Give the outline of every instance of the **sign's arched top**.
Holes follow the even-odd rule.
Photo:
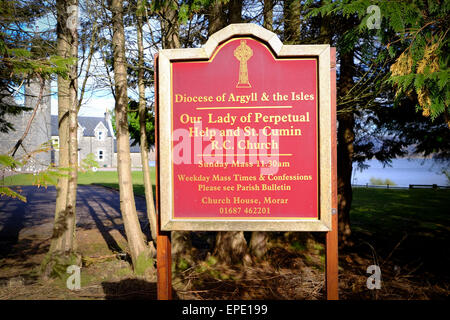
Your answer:
[[[320,57],[324,60],[330,61],[329,48],[331,47],[327,44],[305,45],[284,45],[280,40],[276,34],[258,25],[250,23],[243,23],[239,24],[231,24],[210,36],[206,43],[201,48],[175,49],[169,49],[161,50],[159,54],[165,55],[169,60],[184,59],[210,59],[217,47],[224,42],[232,38],[238,37],[251,36],[267,44],[278,57],[307,56],[316,56]]]

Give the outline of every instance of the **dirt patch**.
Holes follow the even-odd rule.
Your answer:
[[[228,299],[275,300],[320,300],[325,299],[324,258],[323,243],[315,241],[313,247],[307,246],[293,248],[291,242],[273,244],[265,258],[248,266],[227,266],[219,264],[213,264],[207,259],[178,274],[174,283],[177,293],[181,299],[201,299],[224,300]],[[405,266],[401,268],[393,261],[380,261],[382,273],[381,282],[381,289],[369,290],[367,284],[368,278],[371,274],[367,273],[367,267],[374,264],[373,256],[366,256],[366,252],[348,252],[341,250],[339,266],[339,287],[340,299],[349,300],[439,300],[447,299],[450,292],[448,284],[445,280],[438,280],[439,276],[420,272],[416,265]]]
[[[256,261],[250,265],[241,265],[231,266],[220,264],[213,264],[209,261],[204,261],[182,272],[175,278],[174,286],[180,299],[197,299],[202,300],[206,299],[217,300],[239,299],[250,300],[314,300],[323,299],[323,273],[319,268],[311,267],[305,264],[302,253],[294,252],[281,252],[280,248],[272,248],[264,261]],[[279,265],[280,257],[288,264],[283,267]]]
[[[120,253],[127,252],[126,242],[121,232],[113,230],[108,233],[118,248],[106,242],[101,232],[95,229],[77,230],[78,249],[83,255],[84,266],[81,270],[81,289],[76,291],[67,290],[66,279],[57,279],[44,282],[38,278],[39,266],[48,249],[49,241],[30,237],[30,232],[16,244],[8,257],[1,260],[0,271],[0,299],[156,299],[156,276],[154,270],[141,277],[135,276],[128,261],[121,259]],[[175,274],[173,282],[174,290],[177,299],[221,300],[236,299],[307,300],[324,300],[324,260],[323,243],[316,241],[304,246],[293,244],[291,238],[289,243],[281,241],[272,242],[266,257],[251,264],[230,266],[221,264],[213,257],[209,255]],[[382,288],[378,290],[369,290],[366,284],[369,274],[366,273],[367,266],[374,263],[372,257],[365,257],[363,253],[348,252],[342,251],[340,257],[340,299],[364,300],[383,299],[445,299],[450,292],[446,283],[434,283],[426,280],[426,276],[415,272],[413,266],[400,269],[394,264],[387,262],[382,265]]]

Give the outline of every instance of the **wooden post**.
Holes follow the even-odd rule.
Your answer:
[[[157,300],[172,300],[172,283],[171,260],[171,245],[170,232],[161,231],[160,207],[159,200],[160,200],[159,191],[159,160],[158,125],[158,114],[159,110],[157,96],[158,98],[158,56],[156,53],[154,63],[154,75],[155,83],[154,81],[155,93],[155,135],[156,165],[155,169],[156,185],[156,200],[157,224],[156,233],[157,237],[156,241],[157,257]]]
[[[332,209],[333,207],[332,218],[331,231],[326,233],[326,286],[327,300],[339,300],[338,287],[338,223],[337,200],[337,152],[336,129],[336,48],[332,47],[330,51],[331,58],[330,56],[331,67],[330,71],[331,93],[332,137],[332,187]]]
[[[157,246],[157,300],[172,300],[172,289],[171,256],[171,249],[170,232],[161,232],[159,223],[158,223]]]

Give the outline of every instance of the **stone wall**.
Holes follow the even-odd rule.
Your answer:
[[[91,152],[94,156],[94,158],[98,163],[101,168],[106,167],[116,167],[116,164],[114,154],[114,141],[112,137],[106,137],[104,140],[100,141],[95,137],[87,136],[89,137],[81,136],[78,141],[79,151],[79,165]],[[56,165],[58,164],[59,154],[58,150],[55,150],[53,154],[53,160]],[[98,153],[99,149],[103,151],[103,161],[98,160]]]
[[[140,153],[130,153],[131,163],[131,167],[134,168],[142,168],[141,156]],[[114,153],[114,160],[113,158],[114,167],[117,167],[117,153]]]
[[[37,150],[42,149],[44,144],[50,147],[51,133],[51,126],[50,83],[46,81],[43,97],[32,123],[28,134],[23,142],[23,146],[19,148],[15,155],[15,159],[20,159],[27,155],[31,156],[28,161],[27,165],[20,169],[24,171],[38,171],[47,168],[51,160],[51,156],[49,148],[46,152],[37,152]],[[8,115],[7,120],[13,124],[15,130],[7,133],[0,133],[0,154],[7,154],[14,146],[26,130],[27,124],[33,113],[32,109],[17,116]],[[41,85],[39,80],[33,79],[28,82],[25,86],[25,106],[35,109],[38,99]]]
[[[98,161],[100,167],[114,167],[117,165],[113,162],[114,158],[114,141],[112,137],[105,137],[105,140],[100,141],[95,137],[81,137],[79,144],[79,152],[80,160],[85,159],[89,153],[93,153],[96,161]],[[103,161],[98,160],[98,153],[99,149],[103,151]]]

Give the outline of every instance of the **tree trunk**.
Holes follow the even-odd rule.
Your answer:
[[[69,176],[66,209],[67,231],[65,232],[64,239],[65,251],[74,251],[76,248],[75,240],[76,218],[76,202],[77,184],[78,162],[78,143],[77,139],[78,121],[77,115],[78,111],[78,98],[77,100],[78,82],[77,66],[78,58],[78,35],[76,23],[69,29],[71,42],[70,43],[70,56],[76,60],[70,69],[69,98],[69,138],[69,165],[70,171]],[[77,23],[78,17],[77,11],[71,11],[71,17],[75,17]],[[72,0],[69,5],[78,7],[78,0]]]
[[[139,222],[136,212],[132,181],[131,170],[130,145],[127,115],[128,104],[127,87],[127,63],[125,55],[125,40],[123,20],[123,0],[112,0],[110,9],[112,13],[113,39],[112,40],[113,46],[115,94],[115,105],[117,140],[117,163],[119,180],[120,200],[120,207],[124,223],[130,254],[134,269],[138,273],[143,272],[141,262],[148,260],[149,254]]]
[[[262,258],[267,252],[268,232],[253,232],[252,233],[249,245],[250,253],[257,258]],[[263,27],[269,30],[273,31],[273,8],[275,4],[275,0],[264,0],[263,17]]]
[[[176,1],[170,0],[165,3],[160,14],[161,16],[160,20],[163,37],[163,41],[162,45],[164,49],[180,48],[179,33],[178,14]],[[172,260],[176,266],[177,266],[182,258],[186,258],[187,253],[191,250],[192,246],[191,241],[190,232],[184,231],[171,231],[171,246]]]
[[[293,44],[297,43],[300,39],[300,12],[301,6],[300,1],[294,0],[284,1],[284,42],[286,43]]]
[[[273,14],[274,0],[264,0],[263,17],[263,27],[271,31],[273,30]]]
[[[247,263],[249,258],[247,254],[247,244],[246,240],[242,231],[228,231],[226,232],[218,232],[216,237],[215,254],[220,261],[228,264],[243,263]]]
[[[224,5],[222,1],[213,1],[210,5],[208,15],[209,15],[208,24],[208,35],[210,36],[214,33],[225,27],[227,24],[226,15],[224,11]]]
[[[241,23],[242,21],[242,11],[243,1],[239,0],[231,0],[229,3],[229,22],[230,24],[237,23]]]
[[[247,243],[243,231],[238,232],[218,232],[216,238],[215,253],[220,261],[227,263],[235,263],[243,260],[247,253]],[[209,24],[208,31],[210,36],[211,35],[227,25],[227,21],[224,17],[223,10],[223,4],[220,2],[215,2],[210,6]],[[228,23],[238,23],[242,22],[242,2],[233,0],[228,3]]]
[[[146,121],[147,110],[146,109],[144,73],[144,54],[143,35],[142,31],[143,25],[143,18],[142,14],[143,0],[139,0],[136,14],[137,16],[137,33],[138,55],[138,79],[139,101],[139,112],[140,134],[140,143],[142,167],[144,178],[144,184],[147,212],[147,216],[149,221],[151,234],[153,241],[156,241],[156,230],[157,226],[156,219],[156,215],[150,171],[148,153],[149,147],[147,142]]]
[[[338,194],[339,232],[340,242],[345,245],[350,243],[349,238],[351,234],[350,221],[350,211],[352,199],[352,193],[351,180],[353,156],[353,143],[355,138],[354,127],[354,115],[352,111],[348,111],[341,113],[338,112],[337,155]],[[340,68],[339,90],[338,95],[343,96],[353,87],[353,78],[355,71],[353,58],[354,52],[350,51],[341,55]]]
[[[59,143],[59,155],[58,166],[61,168],[68,168],[73,169],[69,172],[68,177],[60,177],[57,182],[56,191],[57,189],[54,225],[49,252],[42,264],[42,276],[45,277],[57,275],[58,265],[66,265],[79,263],[78,259],[74,259],[75,249],[75,231],[76,223],[75,210],[77,183],[77,167],[73,160],[73,152],[75,152],[75,159],[77,159],[77,138],[76,134],[77,126],[77,112],[72,111],[77,110],[76,91],[76,64],[70,67],[69,75],[69,79],[65,79],[61,76],[58,76],[58,121]],[[76,11],[68,12],[68,7],[79,5],[77,0],[70,1],[56,0],[57,16],[57,52],[59,56],[66,58],[73,57],[77,58],[78,43],[76,25],[73,33],[69,30],[68,25],[69,13],[72,17]],[[75,127],[75,136],[72,134]]]
[[[59,155],[58,166],[61,168],[69,168],[69,132],[68,128],[69,118],[69,103],[70,105],[69,89],[70,81],[59,75],[57,80],[58,86],[58,122],[59,144]],[[56,188],[57,192],[55,214],[55,218],[52,239],[49,252],[50,254],[63,251],[63,245],[64,233],[66,228],[65,217],[68,189],[68,177],[59,177]],[[66,1],[61,0],[56,2],[57,10],[57,51],[59,56],[66,58],[69,56],[69,37],[67,33],[66,22],[68,17],[67,12]]]
[[[179,33],[178,12],[177,10],[178,6],[177,1],[172,0],[168,0],[163,4],[163,8],[161,14],[161,24],[162,32],[161,30],[162,37],[163,49],[178,48],[180,47],[179,37]]]
[[[267,253],[267,249],[268,233],[266,232],[254,231],[252,233],[249,245],[250,250],[251,254],[257,258],[261,258]]]

